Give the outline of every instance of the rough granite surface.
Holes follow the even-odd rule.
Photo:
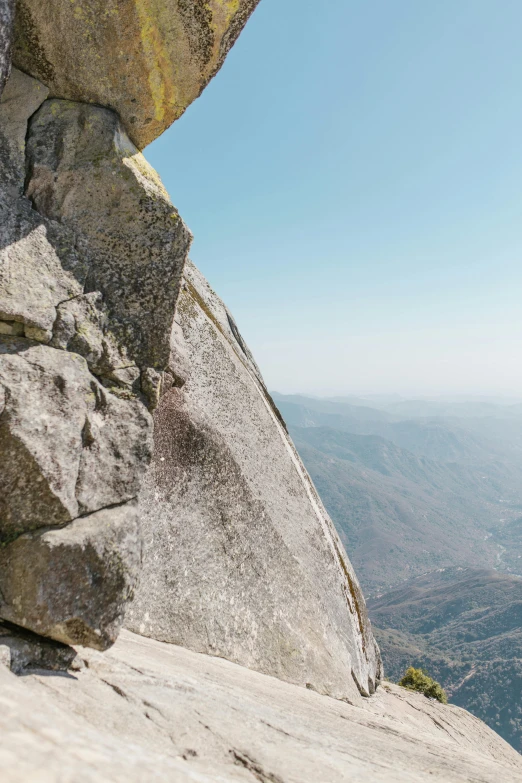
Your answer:
[[[83,292],[101,291],[108,310],[110,328],[120,345],[124,345],[132,362],[161,371],[167,367],[170,353],[170,336],[182,272],[192,237],[170,200],[157,174],[129,140],[116,114],[100,107],[60,100],[47,100],[31,119],[27,140],[27,194],[39,214],[65,225],[84,240],[92,261]]]
[[[64,528],[37,531],[20,536],[9,546],[0,550],[0,616],[13,623],[66,644],[79,643],[103,650],[115,642],[119,632],[127,601],[132,598],[140,565],[141,549],[136,503],[132,501],[119,506],[105,509],[75,520]]]
[[[256,5],[258,0],[125,0],[85,0],[81,4],[65,0],[17,0],[13,54],[13,64],[49,86],[52,96],[112,108],[118,113],[129,136],[139,149],[152,141],[176,120],[200,93],[221,65]]]
[[[39,670],[65,672],[75,666],[77,654],[74,648],[68,645],[48,639],[15,625],[0,621],[0,665],[6,666],[9,670],[18,675],[38,669]]]
[[[7,456],[0,472],[0,543],[8,542],[23,533],[39,528],[60,525],[103,508],[127,502],[137,496],[141,479],[150,459],[151,448],[149,414],[137,398],[125,400],[109,392],[90,374],[85,359],[74,353],[64,352],[25,338],[0,336],[0,423],[0,449]]]
[[[155,414],[154,457],[139,499],[144,538],[144,560],[135,601],[129,606],[125,625],[134,632],[224,658],[331,695],[350,698],[359,691],[371,694],[380,675],[380,660],[355,574],[311,481],[299,459],[230,313],[192,264],[187,264],[177,312],[190,362],[190,374],[184,386],[166,391]]]
[[[141,554],[135,499],[151,454],[152,419],[140,390],[140,369],[128,357],[127,345],[117,340],[111,327],[109,310],[100,291],[85,292],[93,266],[93,256],[86,243],[73,229],[40,214],[23,192],[26,173],[26,138],[29,119],[47,97],[47,87],[14,68],[0,101],[0,452],[3,461],[0,473],[0,617],[63,642],[89,644],[102,649],[113,643],[121,626],[126,601],[132,596]],[[166,338],[165,363],[169,361],[170,342]]]
[[[63,226],[47,220],[35,211],[23,193],[26,172],[25,161],[25,142],[29,118],[47,97],[47,90],[42,84],[13,68],[10,78],[0,100],[0,320],[12,326],[0,328],[2,334],[23,334],[26,328],[38,330],[38,335],[46,342],[50,341],[58,304],[82,294],[89,267],[89,259],[79,250],[77,238]]]
[[[11,49],[12,29],[14,16],[14,0],[0,0],[0,97],[6,81],[9,74]]]
[[[0,665],[0,763],[3,783],[69,783],[256,783],[496,783],[522,783],[522,757],[483,723],[458,707],[444,705],[387,683],[371,698],[354,697],[351,705],[214,658],[124,632],[111,650],[104,654],[80,649],[69,673],[25,668],[20,679]]]
[[[0,133],[1,145],[0,160],[2,172],[1,178],[3,197],[10,195],[13,200],[23,192],[26,171],[25,154],[25,143],[27,131],[28,120],[48,96],[48,89],[37,80],[30,77],[13,67],[10,76],[0,100]]]

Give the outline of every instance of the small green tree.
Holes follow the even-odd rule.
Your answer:
[[[438,682],[434,680],[422,669],[416,669],[410,666],[403,677],[398,684],[407,689],[423,693],[426,697],[435,699],[444,704],[448,702],[447,694]]]

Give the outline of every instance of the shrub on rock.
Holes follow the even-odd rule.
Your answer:
[[[444,704],[448,702],[447,694],[439,683],[434,680],[422,669],[416,669],[410,666],[403,677],[398,684],[406,689],[416,691],[423,693],[426,697],[435,699]]]

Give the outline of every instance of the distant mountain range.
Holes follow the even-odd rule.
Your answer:
[[[457,407],[463,406],[460,417],[434,413],[438,406],[434,404],[430,415],[423,417],[418,415],[420,403],[404,401],[388,405],[385,410],[344,402],[311,398],[298,395],[281,395],[273,392],[273,397],[289,426],[310,427],[323,426],[363,435],[378,435],[421,456],[440,461],[488,462],[496,456],[508,454],[522,463],[522,408],[518,406],[494,406],[481,404],[488,413],[481,416],[470,414],[473,410],[477,411],[479,404],[473,405],[467,412],[462,402]],[[447,406],[440,406],[443,411],[453,410]],[[399,405],[403,410],[402,414],[396,412]],[[492,415],[491,408],[497,411],[497,416]]]
[[[451,702],[464,707],[486,722],[522,753],[522,578],[487,570],[452,568],[427,574],[405,583],[391,591],[369,601],[369,609],[374,629],[384,660],[386,676],[397,682],[408,666],[423,667],[447,689]]]
[[[507,405],[488,400],[405,400],[395,397],[319,399],[273,393],[273,397],[285,419],[294,442],[345,544],[367,597],[370,614],[383,657],[386,676],[397,682],[408,666],[423,667],[448,690],[450,700],[480,717],[522,753],[522,576],[522,529],[522,405],[514,403]]]
[[[506,411],[500,405],[498,418],[489,417],[491,404],[484,404],[489,416],[454,419],[402,419],[386,410],[332,400],[280,395],[275,393],[274,398],[286,421],[293,439],[345,544],[367,595],[374,595],[418,574],[434,569],[453,565],[501,568],[507,572],[522,573],[522,453],[516,448],[517,427],[513,425],[505,435]],[[495,437],[489,438],[477,433],[477,421],[486,422]],[[522,417],[511,423],[522,427]]]

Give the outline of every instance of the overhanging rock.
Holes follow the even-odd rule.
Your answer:
[[[18,0],[15,27],[14,62],[19,68],[43,82],[55,97],[96,104],[113,109],[118,113],[132,141],[141,149],[157,137],[180,116],[218,70],[259,0],[142,0],[85,0],[81,3],[68,0]]]

